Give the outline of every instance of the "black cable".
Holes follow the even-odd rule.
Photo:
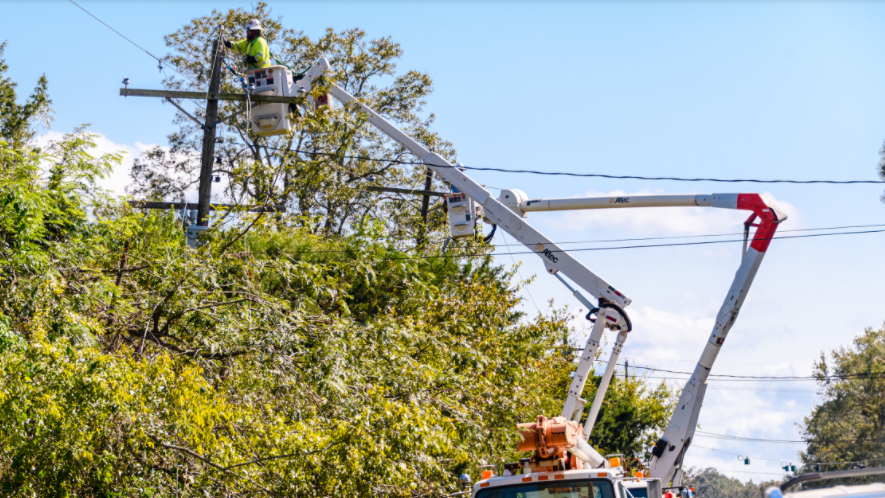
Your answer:
[[[685,243],[641,245],[593,248],[580,248],[567,251],[563,250],[549,251],[550,253],[563,252],[596,251],[647,248],[688,246],[699,245],[744,242],[740,240],[710,241]],[[522,251],[510,253],[499,253],[495,252],[487,253],[472,254],[412,256],[401,256],[382,258],[378,260],[382,261],[440,259],[456,257],[472,257],[501,256],[523,254],[539,254],[531,251]],[[872,230],[870,231],[846,232],[790,236],[763,238],[757,240],[773,240],[807,238],[814,237],[879,233],[885,232],[885,230]],[[347,253],[355,250],[323,250],[319,251],[304,251],[294,254],[318,254]],[[326,261],[318,261],[300,260],[311,263],[322,263]]]
[[[705,432],[706,431],[696,431],[696,435],[703,437],[728,440],[755,442],[781,443],[794,444],[807,444],[812,443],[823,444],[846,443],[869,442],[883,442],[882,440],[865,438],[855,439],[825,441],[805,440],[780,440],[761,438],[750,438]]]
[[[497,225],[493,224],[492,225],[492,229],[489,234],[484,237],[483,241],[487,244],[491,242],[494,237],[495,233],[496,233]]]
[[[741,240],[731,240],[709,241],[665,244],[657,244],[626,246],[591,248],[580,248],[567,250],[547,250],[551,253],[595,251],[617,250],[628,249],[687,246],[743,242],[742,238]],[[762,238],[753,240],[770,240],[793,239],[842,235],[849,235],[879,233],[885,232],[885,229],[878,230],[817,234],[775,237]],[[502,253],[490,253],[486,254],[475,254],[461,255],[462,257],[473,256],[502,256],[508,254]],[[423,257],[412,257],[392,258],[395,259],[426,259],[447,256],[427,256]],[[521,254],[539,254],[532,251],[513,252],[514,255]]]
[[[736,183],[749,183],[772,184],[777,183],[800,184],[885,184],[885,181],[877,180],[784,180],[736,179],[696,178],[662,177],[650,177],[626,175],[588,174],[565,172],[545,172],[529,170],[516,170],[497,168],[490,168],[459,166],[465,169],[484,171],[492,171],[510,173],[518,173],[555,176],[586,177],[591,177],[613,179],[629,179],[655,181],[705,182]]]
[[[834,375],[821,377],[813,376],[755,376],[739,375],[717,374],[709,374],[708,377],[736,379],[761,380],[835,380],[851,378],[876,378],[885,377],[885,372],[880,372],[876,373],[864,373],[856,374]],[[693,375],[693,372],[684,372],[634,365],[629,367],[630,368],[659,372],[688,375]],[[626,363],[617,363],[616,366],[627,367]],[[599,363],[608,363],[603,360],[594,360]],[[576,348],[575,351],[583,351],[583,348]]]
[[[743,242],[742,238],[741,240],[728,240],[710,241],[664,244],[657,244],[626,246],[591,248],[580,248],[567,250],[547,250],[551,253],[565,252],[596,251],[630,249],[664,247],[671,247],[714,244]],[[760,238],[752,240],[774,240],[819,237],[841,235],[850,235],[876,233],[885,232],[885,229],[881,230],[877,230],[850,232],[831,233],[788,236]],[[514,254],[538,254],[532,251],[515,252]],[[502,255],[498,253],[490,253],[490,255]]]
[[[614,179],[630,179],[656,181],[709,182],[736,183],[760,183],[764,184],[775,183],[804,184],[885,184],[884,180],[788,180],[732,179],[698,178],[660,177],[649,177],[629,175],[617,175],[586,173],[558,172],[547,172],[543,171],[464,166],[460,165],[456,166],[434,165],[434,167],[449,168],[460,168],[478,171],[491,171],[509,173],[531,174],[553,176],[588,177]],[[342,159],[350,159],[379,162],[386,162],[405,165],[422,166],[428,166],[428,164],[421,162],[374,158],[363,156],[349,156],[332,153],[317,152],[300,150],[274,149],[289,152],[336,157]]]
[[[625,242],[655,240],[671,240],[676,239],[699,238],[717,237],[726,236],[743,235],[743,232],[736,232],[734,233],[710,234],[695,235],[673,236],[654,237],[619,239],[602,239],[579,241],[555,242],[558,245],[568,244],[587,243]],[[802,229],[784,230],[778,230],[778,233],[785,233],[813,231],[834,230],[853,228],[862,228],[885,227],[885,224],[872,224],[870,225],[859,225],[835,227],[829,227]]]
[[[87,14],[111,30],[130,43],[146,53],[148,55],[158,61],[158,62],[162,67],[166,67],[170,69],[187,79],[193,81],[173,67],[168,65],[164,64],[162,60],[127,37],[79,5],[72,0],[68,0],[68,1]]]

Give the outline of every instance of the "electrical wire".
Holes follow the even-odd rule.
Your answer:
[[[759,438],[748,438],[709,433],[703,433],[700,431],[696,431],[696,436],[700,437],[724,440],[751,442],[776,443],[781,444],[807,444],[812,441],[796,440],[779,440]]]
[[[550,253],[597,251],[631,249],[667,247],[691,246],[743,242],[743,238],[739,240],[729,240],[709,241],[661,244],[654,244],[610,247],[590,248],[581,248],[566,250],[554,250],[546,249]],[[855,235],[885,232],[885,229],[881,230],[876,230],[849,232],[814,234],[789,236],[771,237],[753,239],[753,241],[760,240],[758,241],[793,239],[842,235]],[[537,254],[532,251],[513,252],[513,254]],[[491,255],[501,255],[497,253],[491,253]]]
[[[726,236],[743,235],[742,231],[733,233],[709,234],[678,236],[650,237],[642,238],[614,239],[595,239],[580,241],[553,242],[554,244],[559,245],[583,243],[602,243],[655,240],[671,240],[693,238],[702,238]],[[786,230],[780,230],[776,233],[787,233],[847,229],[852,228],[870,228],[885,227],[885,224],[871,224],[869,225],[855,225],[832,227],[826,227]],[[390,237],[382,240],[398,242],[412,239],[402,238]],[[664,359],[664,361],[695,361],[693,360],[676,360]],[[749,364],[762,365],[762,363],[753,363],[741,362],[741,364]],[[319,252],[347,252],[345,251],[316,251]],[[442,243],[442,241],[437,241],[437,243]],[[242,152],[247,149],[239,151]]]
[[[772,366],[780,367],[786,363],[751,362],[717,360],[717,364],[730,364],[749,365]],[[697,359],[680,359],[662,358],[642,357],[632,356],[632,355],[627,359],[634,360],[648,360],[670,362],[684,362],[697,363]],[[794,360],[786,364],[791,365],[794,363],[799,363],[804,365],[802,366],[807,366],[815,360],[808,360],[808,363],[798,360]]]
[[[811,443],[824,444],[851,443],[864,442],[869,442],[882,443],[882,440],[865,438],[859,439],[852,439],[828,441],[804,440],[783,440],[759,438],[751,438],[712,433],[704,431],[697,431],[696,436],[726,440],[753,442],[778,443],[789,444],[807,444]]]
[[[751,381],[809,381],[840,380],[856,378],[885,378],[885,372],[874,372],[869,373],[834,375],[820,377],[816,376],[754,376],[722,374],[709,374],[708,379],[715,381],[728,381],[732,380]],[[629,368],[646,370],[653,372],[660,372],[692,376],[694,372],[689,372],[675,371],[653,367],[633,365]],[[616,363],[616,367],[621,367],[628,368],[626,363]],[[607,364],[606,360],[594,360],[596,363]],[[573,348],[572,351],[583,351],[583,348]],[[665,377],[650,377],[647,378],[668,379]],[[689,379],[671,379],[674,380],[691,380]]]
[[[710,450],[719,452],[752,459],[757,460],[775,462],[783,462],[783,460],[778,460],[768,459],[761,457],[740,454],[722,450],[716,448],[712,448],[693,444],[690,446],[693,448],[698,448]]]
[[[726,469],[715,469],[719,472],[723,472],[742,473],[750,474],[771,475],[782,476],[785,474],[781,473],[762,472],[750,471],[745,471]]]
[[[742,457],[758,460],[776,462],[782,463],[785,460],[779,460],[767,459],[762,457],[740,454],[718,449],[692,444],[691,447],[696,448],[701,448]],[[865,463],[885,460],[885,458],[879,458],[875,459],[870,459],[854,461],[824,462],[814,462],[803,464],[807,466],[820,465],[841,465]]]
[[[799,184],[837,184],[841,185],[854,184],[885,184],[883,180],[803,180],[781,179],[770,180],[758,179],[736,179],[702,178],[658,177],[650,177],[630,175],[618,175],[587,173],[556,172],[468,166],[460,165],[455,166],[434,165],[434,167],[510,173],[531,174],[549,176],[559,176],[582,177],[616,179],[628,179],[654,181],[709,182],[732,183],[749,183],[772,184],[778,183]],[[384,162],[406,165],[421,166],[427,166],[425,162],[406,161],[376,158],[364,156],[351,156],[329,153],[306,151],[295,149],[288,152],[316,155],[330,156],[342,159],[350,159],[367,161]]]
[[[193,80],[180,72],[172,66],[163,63],[162,59],[156,56],[133,41],[106,23],[72,0],[67,0],[71,3],[94,19],[102,24],[124,39],[156,60],[157,60],[161,68],[166,67],[170,69],[185,78],[193,82]]]
[[[805,381],[810,382],[814,382],[818,379],[810,377],[808,378],[802,378],[794,379],[786,378],[780,379],[776,378],[768,379],[727,379],[721,378],[707,379],[714,382],[727,382],[731,383],[740,382],[801,382]],[[687,382],[691,380],[690,378],[677,378],[662,376],[649,375],[644,377],[649,379],[673,381],[674,382]]]
[[[547,250],[551,253],[595,251],[620,250],[647,248],[674,247],[744,242],[741,240],[724,240],[681,243],[622,246],[589,248],[580,248],[567,250]],[[401,256],[389,257],[379,259],[383,261],[434,259],[458,257],[475,257],[538,254],[532,251],[520,251],[518,252],[508,252],[472,253],[453,255],[449,254],[443,255]],[[796,239],[816,237],[881,233],[885,232],[884,230],[877,230],[815,234],[761,238],[753,240],[771,240]],[[351,251],[345,250],[321,250],[319,251],[303,251],[298,254],[319,254],[346,253]],[[309,262],[323,262],[321,261],[305,261]]]
[[[593,248],[582,248],[572,249],[568,251],[562,250],[547,250],[551,253],[596,251],[619,250],[633,249],[688,246],[744,242],[740,240],[710,241],[683,243],[622,246]],[[761,238],[753,240],[772,240],[793,239],[845,235],[853,235],[877,233],[883,233],[885,230],[878,230],[817,234]],[[452,256],[416,256],[412,257],[401,257],[389,258],[393,260],[424,259],[430,259],[448,257]],[[498,253],[494,252],[486,254],[464,254],[459,256],[464,257],[497,256],[504,256],[508,253]],[[516,255],[525,254],[538,254],[532,251],[511,252],[510,254]]]
[[[743,232],[735,232],[733,233],[710,234],[675,236],[650,237],[640,238],[614,239],[601,239],[578,241],[553,242],[558,245],[584,243],[598,243],[621,242],[646,241],[651,240],[666,240],[715,237],[728,236],[743,235]],[[855,228],[868,228],[885,227],[885,224],[871,224],[869,225],[858,225],[835,227],[829,227],[787,230],[778,230],[778,233],[787,233],[844,229]]]
[[[766,380],[776,379],[779,380],[831,380],[851,378],[876,378],[885,377],[885,372],[878,373],[837,375],[821,377],[813,376],[751,376],[739,375],[717,374],[709,374],[709,377],[737,379]],[[630,368],[635,368],[659,372],[689,375],[693,375],[693,372],[683,372],[661,369],[652,367],[634,366]],[[619,363],[615,366],[625,367],[624,363]]]
[[[480,171],[488,171],[521,174],[529,174],[549,176],[561,176],[655,181],[706,182],[775,184],[779,183],[796,184],[830,184],[839,185],[862,184],[885,184],[884,180],[804,180],[782,179],[767,180],[763,179],[735,179],[701,178],[661,177],[650,177],[631,175],[618,175],[587,173],[559,172],[468,166],[460,164],[456,166],[442,165],[433,165],[434,167]],[[291,149],[269,148],[273,150],[310,155],[332,157],[344,160],[355,160],[375,162],[383,162],[403,165],[427,167],[428,163],[416,161],[406,161],[391,159],[376,158],[365,156],[342,155],[337,153],[331,153]]]
[[[525,283],[525,279],[522,276],[521,271],[518,266],[516,262],[515,258],[510,250],[510,245],[506,241],[506,235],[502,234],[502,238],[510,256],[514,266],[516,266],[518,274],[521,280]],[[532,303],[536,308],[539,314],[541,313],[540,307],[536,303],[527,285],[525,289]]]

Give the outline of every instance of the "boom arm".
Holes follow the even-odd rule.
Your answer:
[[[690,445],[710,370],[721,346],[736,318],[778,223],[786,219],[764,196],[757,194],[667,195],[570,199],[530,200],[519,190],[502,190],[500,200],[494,199],[486,189],[436,153],[430,151],[337,85],[331,84],[330,94],[345,105],[353,103],[368,116],[369,123],[407,149],[438,175],[482,206],[484,216],[541,257],[548,272],[561,280],[583,304],[591,308],[591,304],[581,293],[570,286],[558,273],[563,274],[601,303],[597,319],[579,364],[563,410],[563,416],[568,420],[579,416],[583,401],[579,398],[591,368],[605,325],[613,325],[620,333],[604,379],[606,385],[626,336],[632,327],[623,309],[631,303],[629,299],[525,221],[528,212],[537,211],[633,207],[708,206],[752,211],[753,215],[745,224],[748,230],[755,219],[760,219],[751,247],[745,250],[742,261],[725,301],[720,310],[715,327],[691,378],[684,390],[663,437],[656,444],[650,466],[651,476],[661,479],[664,483],[681,480],[680,466],[686,450]],[[300,93],[310,93],[314,80],[330,70],[329,62],[323,57],[294,84]],[[604,389],[601,385],[594,404],[594,412],[598,411]],[[590,430],[594,421],[592,416],[587,422]]]
[[[546,211],[643,207],[707,206],[719,208],[746,210],[753,213],[745,223],[745,236],[751,226],[758,227],[749,248],[745,247],[741,264],[718,315],[715,327],[689,382],[685,387],[663,436],[655,446],[650,464],[650,475],[674,486],[680,486],[682,476],[681,467],[686,451],[691,444],[706,389],[706,380],[728,332],[733,325],[762,260],[779,223],[787,217],[761,194],[662,195],[653,195],[530,200],[519,189],[502,192],[510,208],[522,216],[533,211]],[[604,390],[609,380],[627,333],[622,332],[617,339],[584,430],[584,438],[589,437]],[[760,223],[752,225],[756,218]]]
[[[527,223],[491,195],[484,187],[456,168],[441,156],[432,152],[403,132],[391,123],[341,88],[333,84],[330,89],[331,95],[343,104],[355,103],[369,118],[369,123],[407,149],[438,175],[483,206],[484,216],[524,245],[534,251],[543,259],[548,273],[554,275],[561,272],[592,296],[613,302],[622,307],[628,306],[631,300],[616,290],[605,280],[593,272],[533,227]],[[295,83],[301,93],[310,92],[313,80],[331,69],[326,58],[322,58],[304,74],[304,78]]]
[[[672,482],[675,487],[681,484],[681,465],[686,451],[691,443],[706,388],[706,382],[713,364],[728,333],[733,325],[779,223],[786,219],[786,215],[780,211],[761,194],[714,194],[710,196],[696,196],[696,205],[706,205],[722,208],[747,210],[753,213],[744,226],[758,226],[752,242],[745,252],[732,284],[717,317],[714,328],[691,378],[685,387],[662,438],[657,442],[652,452],[653,456],[649,466],[651,476],[658,478],[664,483]],[[627,205],[631,203],[633,198],[623,196],[617,204]],[[755,219],[759,220],[758,225],[751,225]]]
[[[519,215],[502,202],[493,198],[485,188],[437,154],[430,151],[339,86],[332,84],[329,92],[335,99],[346,105],[352,103],[368,116],[369,123],[407,149],[438,175],[482,206],[483,216],[541,257],[548,272],[561,280],[586,307],[593,309],[592,305],[581,293],[570,286],[558,273],[563,274],[605,306],[599,313],[599,317],[587,342],[563,408],[563,416],[570,420],[584,406],[580,397],[599,346],[604,326],[608,325],[623,331],[632,328],[623,310],[632,301],[524,220],[525,214]],[[300,88],[296,93],[309,93],[314,80],[330,70],[329,62],[322,57],[295,85]],[[502,194],[502,198],[506,203],[507,197]]]

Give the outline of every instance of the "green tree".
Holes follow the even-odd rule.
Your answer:
[[[646,378],[635,376],[629,379],[613,378],[601,408],[589,441],[603,454],[620,453],[624,455],[630,468],[639,471],[638,461],[648,461],[651,457],[651,448],[666,428],[676,400],[675,393],[663,381],[656,386],[651,384]],[[588,387],[587,399],[593,399],[601,377],[594,376],[592,389]],[[584,411],[589,412],[589,407]]]
[[[107,196],[95,183],[120,162],[119,154],[93,156],[94,136],[81,128],[40,150],[24,142],[0,141],[0,484],[4,496],[373,496],[412,497],[437,496],[454,490],[454,476],[465,471],[476,476],[480,463],[516,460],[516,423],[559,411],[565,390],[560,386],[574,368],[568,314],[562,309],[529,318],[517,311],[522,283],[481,253],[489,247],[476,242],[452,249],[444,256],[412,250],[390,237],[389,221],[363,215],[339,236],[307,223],[301,213],[272,216],[233,211],[206,233],[206,244],[195,250],[186,247],[181,222],[173,212],[139,212]],[[615,383],[611,416],[617,418],[623,403],[635,403],[640,409],[625,420],[658,420],[663,399],[637,385]],[[626,433],[647,437],[644,426]],[[630,447],[624,435],[611,444]]]
[[[46,93],[48,84],[45,74],[41,76],[33,92],[23,104],[18,104],[15,89],[17,85],[5,76],[8,66],[3,56],[8,43],[4,41],[0,45],[0,137],[10,143],[17,148],[27,143],[34,135],[40,125],[48,127],[51,117],[51,101]]]
[[[688,486],[694,487],[697,496],[704,498],[759,498],[764,496],[764,491],[769,487],[778,485],[781,481],[767,481],[756,484],[751,480],[747,482],[721,474],[717,469],[710,467],[704,469],[692,468],[686,469],[684,483]]]
[[[816,367],[821,389],[822,401],[803,422],[804,437],[808,442],[808,447],[800,455],[807,471],[822,463],[822,470],[842,470],[850,468],[855,464],[831,464],[827,462],[858,462],[870,466],[880,466],[885,456],[885,360],[885,328],[876,329],[868,328],[854,340],[852,347],[838,348],[831,352],[830,359],[822,353]],[[882,481],[882,477],[857,478],[853,482],[865,482]]]
[[[267,201],[283,203],[302,216],[302,224],[313,232],[342,234],[367,215],[383,222],[392,238],[418,240],[429,230],[419,215],[420,204],[396,195],[379,200],[378,195],[365,189],[366,184],[395,186],[424,189],[425,169],[401,164],[420,160],[368,124],[365,116],[351,107],[336,106],[315,111],[302,106],[297,129],[288,135],[265,138],[252,136],[243,103],[220,102],[219,113],[226,139],[216,153],[224,160],[220,171],[230,179],[230,186],[221,195],[235,202],[261,204]],[[299,32],[284,27],[281,18],[273,17],[265,3],[259,2],[252,11],[233,9],[197,18],[165,38],[173,53],[165,59],[188,79],[167,78],[166,88],[205,91],[208,85],[212,43],[220,34],[232,38],[241,38],[244,25],[252,18],[260,19],[273,56],[297,71],[307,70],[323,55],[334,69],[330,79],[435,152],[454,162],[456,158],[454,147],[429,129],[435,118],[423,109],[433,87],[429,75],[413,70],[398,74],[396,62],[402,57],[403,48],[389,38],[367,39],[364,31],[357,29],[338,31],[330,29],[316,41]],[[133,195],[155,198],[178,196],[198,182],[202,130],[191,121],[178,116],[179,130],[168,137],[172,150],[154,149],[137,160],[132,171]],[[239,81],[225,69],[221,83],[222,91],[242,93]],[[430,232],[441,234],[444,218],[441,210],[434,209],[429,220]],[[235,66],[239,63],[236,55],[228,53],[225,60]]]
[[[634,375],[628,379],[616,375],[612,378],[588,441],[602,454],[623,454],[630,469],[639,470],[641,463],[649,461],[651,448],[666,428],[677,398],[675,392],[663,381],[655,385],[646,377]],[[556,393],[561,393],[560,398],[551,411],[544,413],[549,416],[558,415],[572,380],[571,375],[574,368],[559,370],[551,377],[550,386],[546,388],[556,400]],[[594,399],[602,377],[594,374],[587,382],[582,397],[588,400]],[[575,365],[577,358],[574,354],[577,344],[571,344],[568,350],[568,363]],[[583,421],[588,416],[592,402],[588,402],[584,408]]]

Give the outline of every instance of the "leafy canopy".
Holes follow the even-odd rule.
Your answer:
[[[885,455],[885,379],[885,328],[876,329],[868,328],[854,340],[852,347],[843,347],[832,351],[830,360],[822,353],[816,367],[823,401],[805,418],[802,426],[808,445],[800,455],[807,471],[814,471],[820,463],[822,471],[847,470],[859,464],[850,463],[833,465],[828,462],[855,462],[872,467],[879,466]],[[882,481],[881,478],[858,478],[854,482]]]
[[[218,169],[225,181],[217,197],[244,204],[283,203],[302,217],[301,224],[315,233],[342,235],[367,216],[381,222],[392,238],[421,241],[427,235],[441,240],[445,217],[438,205],[431,211],[427,224],[420,216],[420,203],[394,195],[379,203],[378,194],[364,189],[368,185],[424,189],[425,169],[406,166],[400,163],[421,161],[367,123],[366,117],[351,106],[322,107],[316,111],[301,106],[297,128],[290,134],[274,137],[257,137],[249,133],[245,103],[219,101],[219,129],[225,140],[216,149],[222,165]],[[264,3],[258,3],[252,11],[233,9],[197,18],[165,38],[172,52],[165,60],[187,78],[167,78],[166,88],[206,91],[212,59],[212,42],[221,34],[230,39],[242,38],[244,25],[252,18],[260,19],[273,56],[299,73],[309,68],[322,56],[328,58],[333,71],[329,78],[430,149],[455,162],[457,156],[453,145],[430,130],[435,116],[425,112],[426,99],[433,89],[429,75],[413,70],[397,74],[397,60],[402,57],[403,48],[389,38],[368,39],[362,29],[329,30],[317,40],[285,27]],[[157,147],[137,160],[133,169],[131,193],[144,198],[173,200],[197,185],[203,131],[191,120],[177,116],[178,131],[169,136],[170,151]],[[242,93],[239,80],[226,69],[222,73],[221,89],[225,92]],[[236,53],[227,52],[224,61],[233,66],[243,68]],[[198,107],[195,114],[202,120],[205,113]],[[444,186],[437,180],[434,186],[440,189]]]
[[[94,136],[80,128],[40,151],[25,141],[0,141],[0,428],[0,487],[4,496],[438,496],[455,490],[454,476],[466,471],[477,476],[479,464],[517,460],[515,423],[558,412],[573,364],[568,312],[559,309],[529,319],[518,312],[521,282],[480,254],[490,248],[475,240],[444,255],[408,246],[391,235],[391,220],[362,213],[343,231],[320,229],[329,217],[335,227],[347,221],[330,210],[270,216],[237,212],[217,221],[199,250],[186,248],[181,221],[174,212],[138,212],[106,195],[95,182],[121,163],[119,154],[94,156]],[[606,450],[636,454],[660,431],[669,406],[665,387],[650,388],[635,380],[615,383],[603,409],[598,438]],[[364,132],[349,131],[348,148],[359,142],[376,155],[397,154],[395,148]],[[342,112],[317,118],[330,130],[362,118]],[[344,174],[368,165],[296,162],[305,168],[332,168]],[[314,197],[335,196],[336,183],[316,182]],[[260,182],[250,170],[242,173],[243,186]],[[21,130],[31,130],[40,113],[32,113]],[[410,216],[396,221],[421,229]],[[315,142],[317,150],[335,150],[326,142]],[[389,112],[406,112],[392,103]]]

